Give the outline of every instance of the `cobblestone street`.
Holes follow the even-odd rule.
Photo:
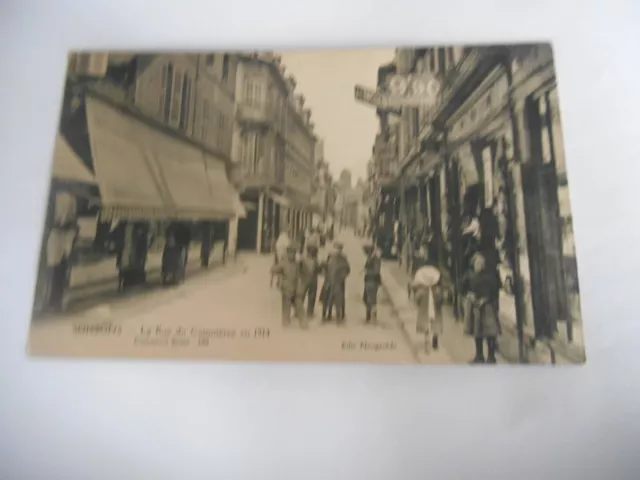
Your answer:
[[[416,356],[399,324],[385,293],[381,289],[378,322],[376,326],[365,325],[362,298],[364,257],[359,240],[350,233],[344,233],[345,252],[351,264],[351,274],[347,280],[346,325],[338,327],[334,324],[322,325],[319,318],[319,304],[307,330],[302,330],[295,322],[285,330],[282,326],[280,293],[275,286],[270,286],[270,270],[273,260],[271,255],[241,254],[238,260],[194,276],[178,288],[157,290],[125,298],[115,298],[60,318],[49,317],[34,324],[30,343],[40,351],[55,354],[62,343],[67,353],[99,356],[113,354],[114,349],[123,355],[141,357],[163,354],[191,358],[222,358],[232,360],[362,361],[366,359],[386,363],[411,363],[416,361]],[[186,344],[172,335],[171,339],[163,338],[169,330],[175,332],[183,327],[190,343],[200,344],[200,348],[183,348]],[[89,326],[103,324],[120,329],[120,335],[90,334]],[[141,334],[143,330],[153,333],[147,339]]]

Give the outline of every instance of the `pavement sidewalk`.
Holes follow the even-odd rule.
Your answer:
[[[382,278],[383,286],[392,302],[402,325],[406,333],[411,339],[412,344],[419,350],[421,363],[466,364],[472,360],[475,354],[475,347],[474,340],[465,334],[462,323],[457,321],[450,306],[448,305],[443,306],[443,334],[440,340],[440,349],[435,352],[425,353],[424,336],[416,334],[417,316],[417,309],[415,304],[408,296],[407,286],[409,282],[409,276],[397,261],[382,261]],[[498,353],[497,364],[509,363]],[[434,356],[438,356],[439,361],[434,362]]]
[[[461,356],[458,351],[452,352],[452,345],[458,340],[459,334],[456,338],[452,343],[452,333],[457,333],[454,329],[457,325],[448,311],[443,310],[443,316],[444,330],[439,349],[427,352],[425,348],[425,336],[417,333],[417,307],[408,296],[407,286],[409,278],[396,261],[383,261],[381,271],[383,287],[392,303],[401,327],[415,350],[421,363],[452,364],[469,361],[473,353],[473,346],[468,354],[466,348]],[[457,356],[451,353],[458,353]]]
[[[398,272],[393,271],[394,262],[383,262],[381,270],[383,294],[382,298],[387,297],[392,307],[394,320],[412,351],[415,359],[422,364],[439,364],[443,365],[458,363],[450,354],[449,350],[443,345],[440,349],[426,353],[424,335],[418,335],[416,331],[417,315],[417,310],[407,295],[407,284],[397,277],[403,273],[398,266]],[[364,258],[363,240],[353,235],[345,236],[345,251],[349,256],[358,255]]]
[[[226,264],[217,263],[208,269],[198,268],[188,274],[187,281],[178,287],[169,288],[161,286],[160,271],[151,271],[145,285],[122,292],[113,289],[105,290],[105,285],[99,285],[94,291],[86,292],[84,297],[69,298],[67,310],[62,314],[48,312],[38,315],[39,319],[48,321],[55,320],[91,318],[98,316],[102,319],[112,319],[122,317],[130,317],[139,313],[152,310],[190,295],[206,286],[241,274],[254,265],[264,263],[265,259],[253,254],[240,254],[236,259],[230,258]]]

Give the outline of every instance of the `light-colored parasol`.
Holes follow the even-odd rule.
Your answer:
[[[438,283],[440,279],[440,273],[438,269],[434,267],[430,266],[426,266],[418,269],[414,277],[413,281],[413,285],[419,287],[421,286],[429,288],[432,287]]]

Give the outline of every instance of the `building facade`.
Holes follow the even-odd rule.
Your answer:
[[[65,228],[72,226],[78,230],[73,262],[68,262],[70,286],[78,286],[88,278],[92,281],[120,278],[121,282],[144,283],[147,271],[160,268],[165,236],[168,230],[179,228],[188,233],[184,237],[184,247],[194,252],[187,257],[208,268],[213,249],[224,260],[226,253],[234,249],[233,224],[243,213],[231,153],[236,61],[234,55],[218,55],[218,67],[210,55],[149,54],[145,55],[98,53],[71,54],[69,62],[54,164],[65,167],[54,172],[53,186],[64,185],[56,177],[67,179],[70,162],[83,168],[90,177],[82,181],[92,189],[80,188],[78,179],[74,180],[74,195],[64,197],[65,205],[75,218],[65,220]],[[59,208],[54,200],[47,216],[45,235],[56,229],[55,210]],[[148,236],[149,242],[135,243],[142,236]],[[92,273],[84,275],[86,266]]]
[[[328,215],[332,210],[333,206],[331,202],[332,179],[329,170],[329,166],[324,157],[324,142],[321,138],[317,140],[315,149],[314,158],[315,165],[314,176],[312,183],[312,193],[313,225],[314,227],[326,224]]]
[[[544,45],[523,45],[507,47],[404,49],[396,51],[395,66],[397,73],[429,72],[440,78],[443,88],[438,104],[427,108],[402,108],[397,153],[398,170],[394,184],[396,195],[381,195],[380,203],[393,202],[392,217],[400,224],[401,256],[407,268],[416,242],[427,240],[433,257],[437,260],[454,294],[454,310],[460,315],[461,299],[458,292],[461,279],[469,267],[465,252],[465,233],[474,220],[480,227],[480,248],[502,279],[499,310],[502,325],[516,337],[521,362],[537,352],[529,346],[538,344],[578,361],[584,355],[582,346],[574,345],[574,330],[580,328],[579,296],[556,83],[551,47]]]
[[[282,231],[287,231],[294,236],[311,225],[312,184],[315,174],[314,152],[316,141],[310,110],[306,109],[304,97],[295,91],[296,85],[294,78],[285,76],[285,71],[279,57],[271,54],[248,54],[239,56],[238,71],[236,79],[236,94],[237,114],[234,129],[235,155],[241,170],[245,187],[243,198],[248,210],[247,217],[239,223],[239,244],[241,248],[265,252],[271,251],[278,236]]]
[[[401,128],[401,112],[397,111],[377,109],[376,113],[379,121],[379,127],[372,150],[371,164],[368,177],[369,187],[372,193],[371,233],[374,237],[374,241],[384,257],[389,258],[395,257],[398,252],[397,224],[399,220],[400,212],[398,170],[400,160],[399,141],[402,133]],[[379,67],[377,78],[377,90],[384,92],[389,77],[397,72],[396,61]]]

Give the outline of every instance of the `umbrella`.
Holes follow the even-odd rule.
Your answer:
[[[438,269],[434,267],[430,266],[426,266],[418,269],[415,274],[413,282],[414,286],[432,287],[438,283],[440,279],[440,273]]]

